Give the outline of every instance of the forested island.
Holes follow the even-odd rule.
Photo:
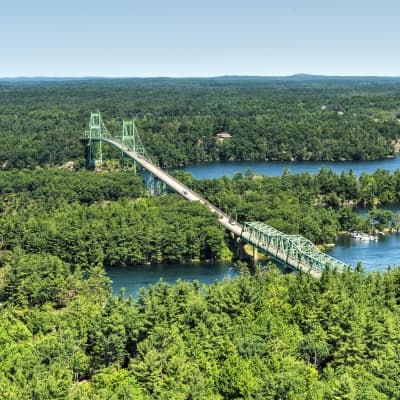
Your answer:
[[[384,272],[364,273],[362,265],[340,272],[327,268],[318,280],[304,274],[283,274],[270,262],[265,269],[250,270],[241,264],[239,277],[208,286],[181,281],[172,286],[162,282],[142,290],[137,300],[112,295],[110,282],[104,271],[104,266],[131,266],[146,263],[231,259],[236,254],[232,241],[205,206],[188,202],[173,193],[150,198],[139,175],[113,167],[98,173],[84,170],[83,147],[79,140],[87,126],[89,112],[101,108],[109,130],[118,131],[122,117],[135,117],[147,150],[163,167],[215,160],[276,159],[372,159],[394,155],[400,134],[399,113],[400,79],[290,79],[220,78],[171,80],[167,79],[17,81],[0,80],[0,341],[0,399],[313,399],[400,399],[400,338],[400,271],[394,267]],[[197,180],[186,172],[174,172],[177,178],[241,221],[260,220],[290,234],[300,234],[319,244],[331,243],[340,231],[368,228],[371,215],[380,229],[397,227],[396,215],[380,206],[400,203],[400,170],[392,173],[382,170],[356,177],[351,171],[338,174],[324,168],[317,174],[284,172],[280,177],[256,176],[252,172],[211,180]],[[354,211],[354,205],[370,207],[370,214],[363,218]],[[216,133],[227,132],[233,137],[218,141]],[[72,170],[65,169],[65,164],[72,161]]]

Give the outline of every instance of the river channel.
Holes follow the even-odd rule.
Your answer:
[[[226,279],[229,280],[238,274],[232,263],[224,262],[217,263],[209,262],[202,263],[143,265],[127,267],[114,267],[106,268],[107,274],[111,278],[114,295],[118,295],[121,289],[125,288],[125,296],[129,296],[137,298],[140,288],[148,286],[157,282],[161,279],[166,282],[173,283],[178,279],[192,281],[196,280],[203,284],[209,284]],[[354,267],[361,261],[365,271],[369,272],[376,271],[384,271],[389,266],[400,265],[400,234],[387,234],[383,236],[380,236],[378,241],[362,241],[345,236],[339,236],[335,246],[328,253]]]
[[[189,172],[197,179],[216,178],[223,176],[232,177],[239,172],[243,174],[249,169],[256,174],[272,176],[280,176],[286,168],[293,174],[305,172],[318,173],[322,168],[326,168],[338,173],[351,170],[358,176],[363,172],[372,173],[379,168],[393,172],[397,169],[400,169],[400,157],[395,158],[389,158],[381,160],[369,161],[353,161],[333,162],[315,161],[295,162],[267,161],[218,162],[198,164],[193,164],[182,168],[182,170]]]
[[[113,282],[112,286],[114,295],[118,295],[121,289],[125,288],[125,296],[130,296],[136,298],[141,287],[146,287],[157,282],[161,279],[168,283],[173,283],[178,279],[190,281],[196,280],[203,284],[211,284],[217,281],[232,279],[237,273],[237,271],[233,264],[228,262],[201,262],[197,263],[173,264],[141,265],[129,267],[114,267],[106,268],[106,272]]]
[[[125,288],[125,295],[136,297],[140,288],[155,283],[160,279],[173,284],[178,278],[191,281],[197,280],[201,283],[210,284],[217,280],[233,278],[237,272],[231,263],[198,263],[194,264],[140,266],[107,268],[107,272],[113,283],[113,294],[118,294],[121,288]],[[219,162],[186,166],[183,170],[190,172],[196,179],[215,178],[223,176],[231,177],[236,173],[245,173],[250,169],[253,173],[272,176],[280,176],[286,168],[293,174],[303,172],[318,173],[321,168],[331,169],[338,174],[351,169],[357,176],[363,172],[372,173],[379,167],[393,172],[400,167],[400,157],[375,161],[347,162],[280,162],[276,161],[264,162]],[[345,262],[354,267],[360,260],[366,271],[384,271],[388,266],[400,265],[400,235],[393,234],[379,237],[379,241],[361,241],[345,236],[338,237],[335,247],[330,250],[329,254]]]
[[[113,291],[114,295],[118,295],[121,289],[125,288],[125,296],[129,296],[137,298],[139,289],[155,283],[161,279],[169,283],[173,283],[178,279],[192,281],[196,280],[203,284],[211,284],[216,281],[220,281],[225,279],[229,280],[238,274],[232,263],[225,262],[223,263],[204,262],[202,263],[144,265],[128,267],[118,267],[106,268],[107,273],[113,282]],[[361,261],[365,271],[369,272],[376,271],[384,271],[389,266],[400,265],[400,234],[387,234],[379,237],[378,241],[363,241],[351,238],[348,236],[339,236],[335,246],[328,253],[354,267]]]

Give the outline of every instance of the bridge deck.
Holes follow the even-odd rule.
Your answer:
[[[133,159],[145,169],[150,172],[156,177],[189,201],[198,201],[206,206],[214,213],[218,215],[219,223],[231,232],[240,237],[242,230],[242,226],[231,218],[221,210],[212,204],[203,197],[198,194],[185,185],[174,178],[166,172],[152,163],[148,160],[122,143],[117,140],[108,138],[101,138],[100,140],[111,144],[125,153],[129,157]]]
[[[336,259],[321,251],[309,240],[300,235],[288,235],[266,224],[259,222],[245,222],[241,236],[242,240],[251,244],[265,254],[269,255],[282,264],[290,268],[308,273],[315,277],[319,277],[327,265],[340,271],[349,266],[337,259]]]
[[[259,222],[251,222],[247,223],[243,226],[231,218],[221,210],[201,196],[157,166],[143,156],[115,138],[103,137],[91,137],[90,140],[106,142],[117,148],[175,191],[189,201],[198,201],[208,207],[210,211],[218,215],[218,221],[228,230],[241,238],[241,240],[250,244],[265,254],[270,256],[278,262],[291,268],[305,272],[315,277],[320,277],[323,268],[328,265],[341,269],[347,266],[344,263],[331,257],[326,254],[321,252],[308,240],[298,235],[287,235],[273,228]]]

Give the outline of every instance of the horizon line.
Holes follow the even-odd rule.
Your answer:
[[[379,75],[363,74],[359,75],[355,74],[323,74],[301,73],[296,73],[294,74],[271,75],[249,74],[245,74],[207,75],[201,76],[203,75],[160,75],[146,76],[124,75],[27,75],[5,76],[0,76],[0,80],[33,79],[205,79],[228,78],[400,78],[400,75]]]

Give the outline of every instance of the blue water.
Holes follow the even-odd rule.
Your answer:
[[[164,265],[121,267],[106,268],[108,275],[113,280],[113,291],[115,295],[119,294],[121,288],[125,288],[125,295],[137,298],[140,288],[153,284],[161,279],[172,284],[178,279],[191,281],[196,280],[203,284],[210,284],[218,280],[231,279],[238,273],[231,263],[195,263],[197,264]],[[386,169],[392,172],[400,168],[400,158],[373,161],[353,162],[282,162],[274,161],[262,162],[258,161],[250,162],[218,162],[186,166],[182,169],[192,173],[197,179],[214,178],[225,176],[231,177],[238,172],[244,174],[250,169],[253,173],[279,177],[285,169],[289,169],[293,174],[305,172],[318,173],[321,168],[328,168],[337,173],[352,170],[357,176],[363,172],[372,173],[379,168]],[[366,271],[384,270],[390,265],[400,265],[400,235],[386,235],[380,237],[377,242],[373,241],[369,242],[356,240],[346,236],[339,237],[334,248],[329,251],[331,255],[355,267],[360,260]],[[366,213],[367,209],[360,209],[359,212]]]
[[[400,169],[400,157],[394,158],[371,161],[355,161],[333,162],[316,161],[316,162],[307,161],[301,162],[261,161],[225,162],[218,162],[189,165],[181,169],[191,173],[196,179],[215,178],[223,176],[232,177],[239,172],[243,174],[249,169],[256,174],[272,176],[280,176],[285,169],[289,169],[292,174],[306,172],[317,173],[323,168],[330,169],[337,173],[352,170],[357,176],[363,172],[372,173],[379,168],[393,172],[397,169]]]
[[[203,262],[205,263],[143,265],[128,267],[118,267],[106,268],[106,272],[113,282],[112,286],[114,295],[118,295],[121,289],[125,288],[125,296],[130,297],[137,298],[140,289],[156,283],[161,279],[166,282],[173,283],[180,279],[191,281],[197,280],[202,284],[211,284],[218,280],[231,279],[237,275],[237,271],[232,263],[223,263]],[[335,247],[331,249],[328,253],[334,257],[339,259],[352,266],[355,267],[359,261],[363,264],[365,271],[384,271],[390,266],[400,266],[400,234],[388,234],[380,237],[378,241],[362,241],[351,238],[348,236],[339,236]]]
[[[336,242],[336,246],[329,251],[329,254],[334,257],[343,261],[351,266],[355,267],[359,261],[363,264],[365,270],[370,272],[373,271],[383,271],[389,266],[400,266],[400,234],[387,234],[383,236],[380,235],[378,241],[363,241],[352,238],[346,235],[342,236],[339,236]]]
[[[201,263],[171,264],[142,265],[127,267],[113,267],[106,268],[107,274],[113,282],[113,291],[114,295],[118,295],[121,289],[125,287],[125,296],[137,297],[139,289],[155,283],[161,279],[166,282],[173,283],[180,279],[191,281],[197,280],[202,284],[211,284],[218,280],[230,279],[237,275],[237,271],[232,263],[222,262],[203,262]]]
[[[390,205],[385,205],[379,206],[379,209],[383,210],[387,210],[391,211],[395,213],[400,211],[400,204],[394,204]],[[369,211],[371,211],[371,208],[361,207],[354,207],[354,211],[361,216],[363,216],[364,217],[368,215]]]

